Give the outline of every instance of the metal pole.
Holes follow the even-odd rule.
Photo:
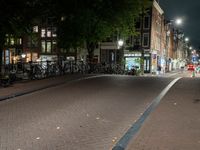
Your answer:
[[[141,36],[141,45],[140,43],[141,47],[140,46],[141,50],[141,59],[140,59],[141,73],[143,76],[144,72],[144,55],[143,42],[143,31],[144,33],[143,29],[143,25],[144,21],[143,22],[144,18],[144,7],[143,5],[142,12],[141,26],[141,32],[140,30]]]

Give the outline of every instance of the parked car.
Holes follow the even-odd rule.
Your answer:
[[[188,66],[187,64],[187,70],[192,71],[196,70],[195,69],[195,66],[193,64],[189,64]]]

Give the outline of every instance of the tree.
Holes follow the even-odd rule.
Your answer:
[[[21,34],[22,32],[26,32],[28,28],[27,29],[29,23],[27,22],[31,19],[32,15],[30,13],[32,9],[30,3],[29,5],[29,1],[22,0],[18,1],[6,0],[1,0],[0,11],[1,20],[0,21],[0,66],[2,66],[2,51],[4,47],[5,39],[5,35],[8,34],[15,34],[16,36]],[[1,68],[0,70],[0,75],[1,73]]]
[[[134,28],[135,24],[134,20],[138,16],[142,9],[149,0],[90,0],[68,0],[56,5],[60,11],[61,16],[58,17],[63,17],[62,21],[59,24],[59,30],[58,35],[60,46],[66,48],[73,47],[73,48],[86,46],[89,56],[89,62],[91,64],[94,53],[95,48],[98,42],[100,42],[106,38],[117,32],[121,36],[125,36],[134,34],[135,32]]]
[[[61,0],[57,1],[49,0],[45,0],[41,1],[37,0],[21,0],[17,1],[9,0],[1,0],[0,11],[1,18],[0,23],[0,57],[2,59],[2,51],[4,43],[5,35],[10,33],[11,34],[19,35],[25,33],[31,33],[32,21],[36,18],[41,20],[40,16],[46,17],[51,16],[55,17],[56,19],[58,29],[58,42],[61,48],[69,48],[86,47],[88,51],[89,57],[89,63],[93,62],[92,61],[94,50],[96,45],[107,37],[117,32],[122,36],[134,34],[134,19],[141,11],[142,6],[149,0],[83,0]],[[2,64],[2,60],[0,59],[0,66]]]
[[[28,34],[32,32],[32,21],[36,18],[42,14],[46,13],[46,9],[44,9],[44,2],[46,1],[43,1],[43,3],[38,0],[20,0],[16,1],[12,0],[1,0],[0,11],[0,17],[1,15],[0,24],[0,66],[2,66],[2,51],[4,47],[5,41],[5,35],[7,34],[11,34],[16,36],[20,36],[24,34]],[[0,75],[1,73],[1,68],[0,70]]]

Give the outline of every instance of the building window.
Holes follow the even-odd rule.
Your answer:
[[[141,45],[141,41],[140,43],[141,39],[140,40],[141,36],[139,35],[138,35],[134,37],[134,45],[136,46],[140,46]]]
[[[45,29],[41,29],[41,37],[46,37],[46,30]]]
[[[148,47],[149,45],[149,33],[144,33],[143,36],[143,45],[144,47]]]
[[[141,27],[141,23],[140,19],[136,19],[135,27],[136,29],[140,29]]]
[[[18,45],[22,45],[22,38],[17,38],[16,43]]]
[[[133,45],[133,36],[131,36],[129,37],[128,38],[126,41],[126,44],[129,45]]]
[[[33,31],[34,33],[38,33],[38,26],[34,26],[33,29]]]
[[[10,38],[10,45],[14,45],[15,43],[15,42],[14,38]]]
[[[57,43],[54,39],[54,41],[52,41],[52,51],[55,52],[56,52]]]
[[[63,16],[61,17],[61,21],[63,21],[67,18],[64,16]]]
[[[47,41],[47,53],[51,53],[51,49],[52,45],[51,46],[51,41]]]
[[[54,26],[52,29],[52,37],[57,37],[57,32],[56,34],[57,30]]]
[[[51,28],[47,28],[47,37],[51,37]]]
[[[150,27],[150,17],[149,16],[145,16],[144,19],[144,27],[145,29],[149,29]]]
[[[5,45],[9,45],[9,38],[6,38],[5,43]]]
[[[22,38],[19,38],[19,44],[22,45]]]
[[[46,49],[46,43],[47,42],[43,41],[41,43],[41,49],[42,53],[45,53]]]

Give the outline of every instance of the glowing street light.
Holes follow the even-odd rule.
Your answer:
[[[189,48],[191,51],[193,49],[191,45]]]
[[[123,46],[124,42],[124,41],[120,39],[118,42],[118,46],[121,46],[119,47]]]
[[[188,42],[189,40],[189,38],[187,36],[185,39],[185,42]]]
[[[124,45],[124,41],[120,39],[119,41],[118,39],[118,49],[122,47]]]
[[[183,21],[181,20],[183,19],[180,18],[176,19],[175,23],[178,25],[181,25]]]
[[[21,56],[23,59],[27,56],[26,55],[25,53],[22,53]]]

